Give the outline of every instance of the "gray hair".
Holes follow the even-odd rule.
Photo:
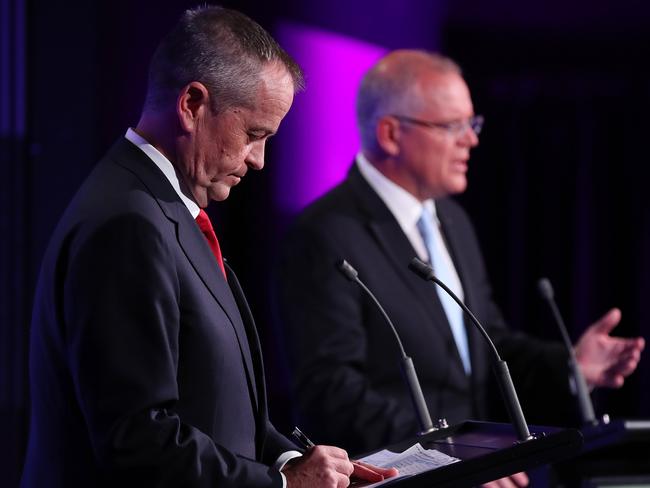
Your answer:
[[[366,72],[361,82],[356,101],[356,113],[362,148],[373,151],[377,150],[376,132],[376,126],[381,117],[392,114],[408,114],[417,109],[421,103],[420,87],[416,81],[418,74],[427,71],[446,73],[450,72],[462,75],[461,69],[457,63],[451,59],[440,54],[422,50],[399,50],[390,53],[382,58]]]
[[[161,42],[154,54],[150,63],[148,85],[145,108],[156,110],[175,102],[180,90],[190,82],[197,81],[205,85],[210,95],[212,112],[218,113],[234,106],[250,107],[260,79],[261,71],[265,64],[277,62],[285,68],[292,78],[295,92],[301,90],[304,82],[302,72],[298,65],[259,24],[240,12],[216,6],[206,6],[186,10],[177,24]]]

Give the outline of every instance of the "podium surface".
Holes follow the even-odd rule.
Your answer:
[[[629,420],[622,419],[581,428],[585,443],[576,457],[555,465],[556,478],[554,486],[562,487],[581,486],[591,487],[618,486],[650,486],[650,420]]]
[[[514,428],[509,424],[468,421],[419,437],[415,437],[387,447],[390,451],[401,452],[418,442],[426,449],[435,449],[449,455],[460,459],[461,461],[409,477],[397,479],[382,486],[405,488],[446,487],[469,487],[566,458],[578,452],[582,444],[582,434],[574,429],[563,429],[552,427],[530,427],[534,439],[519,443]]]

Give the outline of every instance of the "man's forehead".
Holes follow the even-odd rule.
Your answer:
[[[281,61],[272,60],[260,65],[258,77],[261,84],[266,84],[287,78],[290,82],[291,86],[293,86],[293,78],[285,65]]]
[[[228,111],[235,114],[241,122],[245,130],[252,132],[261,132],[265,135],[273,135],[277,130],[279,125],[291,106],[293,98],[293,81],[284,79],[276,72],[270,77],[260,82],[255,89],[250,98],[250,105],[232,107]]]
[[[414,95],[421,103],[439,107],[457,103],[471,101],[469,91],[463,79],[458,73],[451,72],[437,73],[429,73],[421,77],[414,85]]]
[[[423,93],[437,93],[448,92],[451,90],[465,85],[463,78],[458,73],[451,71],[447,71],[425,70],[427,71],[422,71],[416,79],[416,84],[421,89]]]

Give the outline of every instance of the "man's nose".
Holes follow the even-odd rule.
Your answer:
[[[463,129],[459,139],[465,145],[470,147],[474,147],[479,144],[479,140],[478,136],[474,130],[468,123]]]
[[[261,170],[264,166],[265,145],[264,141],[258,141],[253,144],[249,153],[246,159],[246,163],[249,168],[257,170]]]

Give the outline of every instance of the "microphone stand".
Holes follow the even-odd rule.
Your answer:
[[[490,347],[492,364],[508,412],[515,429],[520,443],[534,438],[530,433],[506,362],[501,359],[495,346],[487,333],[478,320],[465,304],[441,281],[435,276],[431,267],[416,257],[408,265],[409,269],[425,280],[433,282],[448,293],[464,311],[485,339]]]
[[[439,429],[433,426],[423,393],[415,369],[412,359],[407,356],[398,333],[389,317],[375,296],[358,277],[358,272],[345,259],[338,264],[339,271],[349,280],[358,284],[362,289],[372,300],[380,312],[385,321],[391,329],[394,335],[400,350],[402,371],[406,380],[409,391],[414,407],[420,428],[418,436],[424,435]],[[446,428],[446,423],[441,426]]]
[[[586,382],[576,358],[574,349],[569,337],[565,324],[554,299],[554,292],[550,282],[547,278],[543,278],[538,281],[538,289],[541,296],[550,308],[555,322],[559,329],[565,346],[569,354],[568,362],[570,379],[572,383],[573,392],[577,399],[581,420],[583,425],[597,425],[598,422],[595,416],[594,409]]]

